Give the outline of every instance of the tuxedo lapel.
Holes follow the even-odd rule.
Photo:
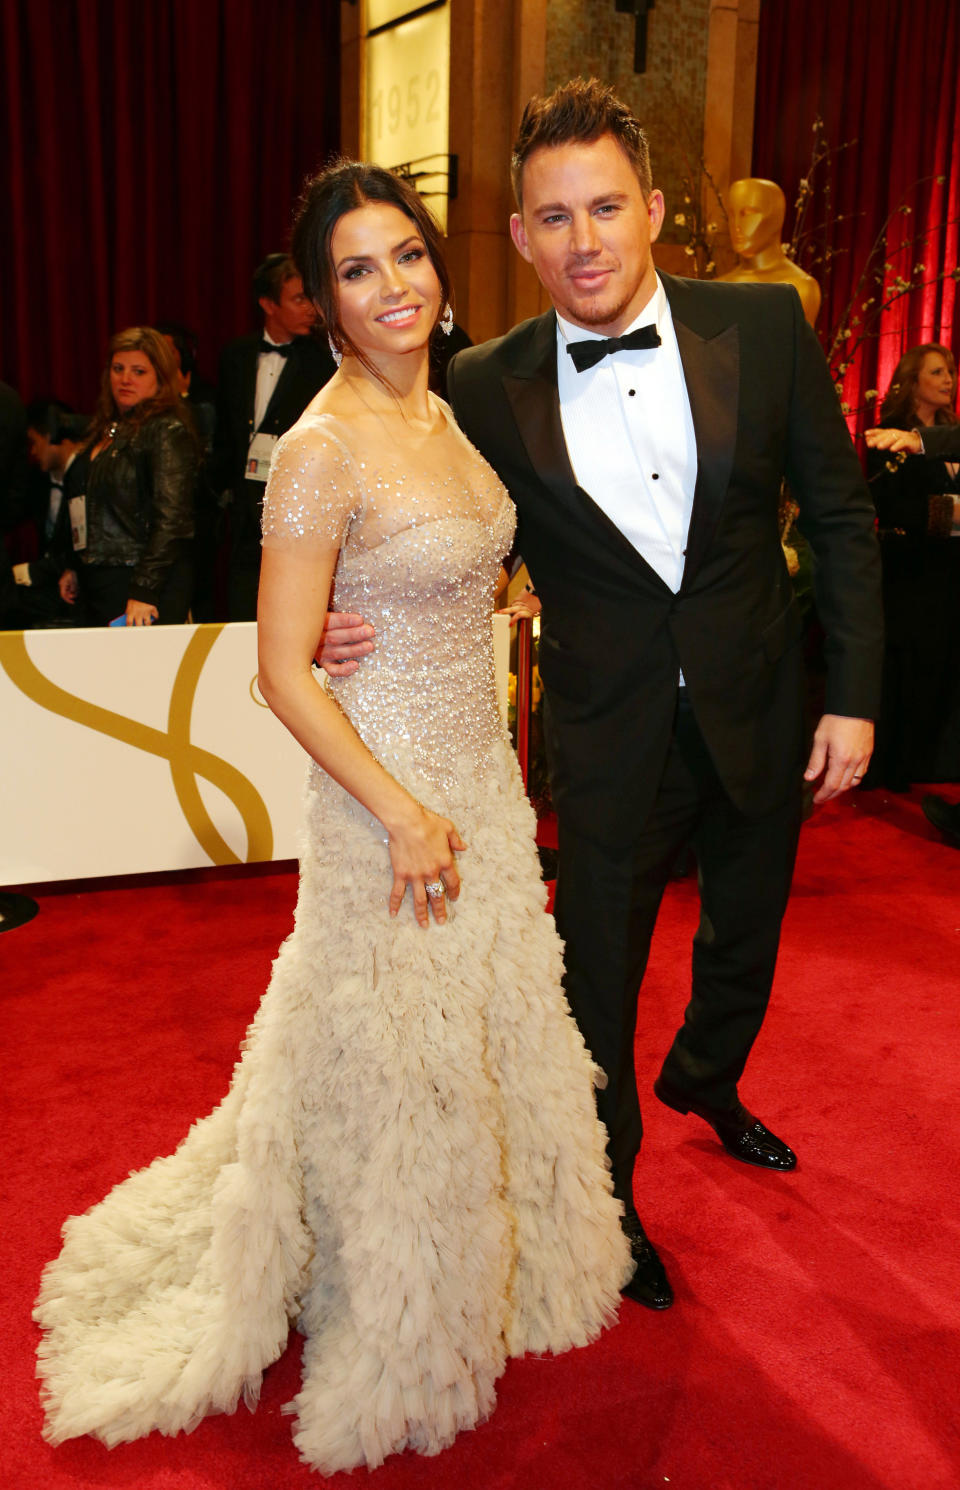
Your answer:
[[[503,377],[504,388],[514,412],[522,441],[539,479],[547,486],[558,501],[568,505],[576,489],[576,481],[568,456],[561,423],[556,367],[556,318],[550,311],[538,320],[524,357],[517,359],[513,371]]]
[[[262,428],[269,429],[279,420],[286,422],[283,418],[286,407],[297,381],[297,354],[295,348],[283,361],[283,367],[276,381],[261,423]]]
[[[503,376],[504,389],[513,411],[525,450],[537,476],[561,506],[589,516],[590,520],[602,528],[623,558],[663,589],[664,583],[607,515],[578,484],[569,459],[561,421],[556,364],[556,317],[552,310],[537,320],[524,354],[516,358],[512,371]]]
[[[739,328],[736,323],[719,323],[697,291],[697,284],[662,274],[676,333],[696,437],[698,467],[681,590],[687,589],[707,551],[716,528],[732,469],[737,433],[739,389]]]
[[[251,338],[242,348],[239,367],[243,412],[245,428],[252,431],[254,421],[259,349],[259,338]]]

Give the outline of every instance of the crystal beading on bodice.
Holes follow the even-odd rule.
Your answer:
[[[309,555],[311,545],[342,544],[335,575],[333,608],[362,615],[376,630],[376,647],[352,677],[329,680],[327,685],[371,751],[405,785],[423,777],[443,793],[465,772],[480,773],[503,731],[496,703],[491,644],[491,603],[500,560],[512,541],[515,511],[496,475],[458,431],[445,405],[436,402],[441,428],[399,452],[376,420],[359,432],[351,423],[348,446],[343,426],[329,415],[308,416],[278,444],[264,507],[264,545],[295,543]]]

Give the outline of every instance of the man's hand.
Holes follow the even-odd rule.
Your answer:
[[[61,575],[58,581],[58,587],[61,598],[67,604],[75,604],[78,594],[78,579],[75,571],[67,569]]]
[[[916,430],[907,431],[887,428],[875,428],[866,431],[864,437],[868,446],[875,449],[888,451],[895,453],[905,452],[918,455],[923,453],[921,437]]]
[[[812,750],[804,776],[805,781],[812,782],[822,777],[821,783],[812,800],[819,804],[834,798],[858,783],[866,772],[873,749],[874,724],[869,720],[826,713],[821,719],[814,736]]]
[[[511,604],[496,611],[496,615],[509,615],[511,628],[521,619],[532,619],[539,615],[542,609],[542,605],[537,595],[528,587],[519,593]]]
[[[365,622],[362,616],[346,613],[328,612],[323,632],[315,657],[316,662],[332,677],[349,676],[357,670],[361,658],[374,650],[374,628]]]

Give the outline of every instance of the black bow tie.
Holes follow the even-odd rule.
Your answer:
[[[566,349],[572,358],[577,372],[582,372],[596,365],[608,354],[621,350],[627,350],[655,348],[661,344],[661,339],[655,325],[651,323],[621,337],[614,337],[603,340],[587,340],[567,343]]]
[[[275,344],[264,339],[261,339],[258,351],[262,354],[275,354],[285,358],[289,357],[292,353],[294,344],[292,341],[285,344]]]

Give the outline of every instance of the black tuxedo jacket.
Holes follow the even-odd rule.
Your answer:
[[[261,336],[257,334],[240,338],[227,345],[221,354],[217,392],[217,414],[213,466],[213,480],[217,490],[230,489],[237,495],[247,486],[254,488],[253,497],[258,500],[263,496],[263,483],[245,483],[244,473],[249,444],[254,432],[254,415],[257,367]],[[326,342],[312,336],[295,339],[259,428],[263,433],[280,436],[294,424],[315,394],[337,370]]]
[[[519,510],[518,543],[543,604],[539,665],[549,704],[548,738],[555,802],[571,828],[598,842],[624,843],[625,825],[643,822],[655,798],[674,724],[678,669],[682,669],[694,712],[723,783],[736,806],[753,817],[772,811],[797,790],[805,749],[799,615],[779,540],[778,505],[784,475],[801,509],[801,526],[815,553],[818,606],[828,639],[827,712],[873,718],[878,711],[882,649],[879,567],[872,508],[822,353],[792,287],[705,283],[662,275],[676,330],[697,440],[698,471],[681,589],[673,593],[574,479],[562,433],[556,375],[556,317],[552,311],[453,359],[447,385],[458,422],[503,479]]]

